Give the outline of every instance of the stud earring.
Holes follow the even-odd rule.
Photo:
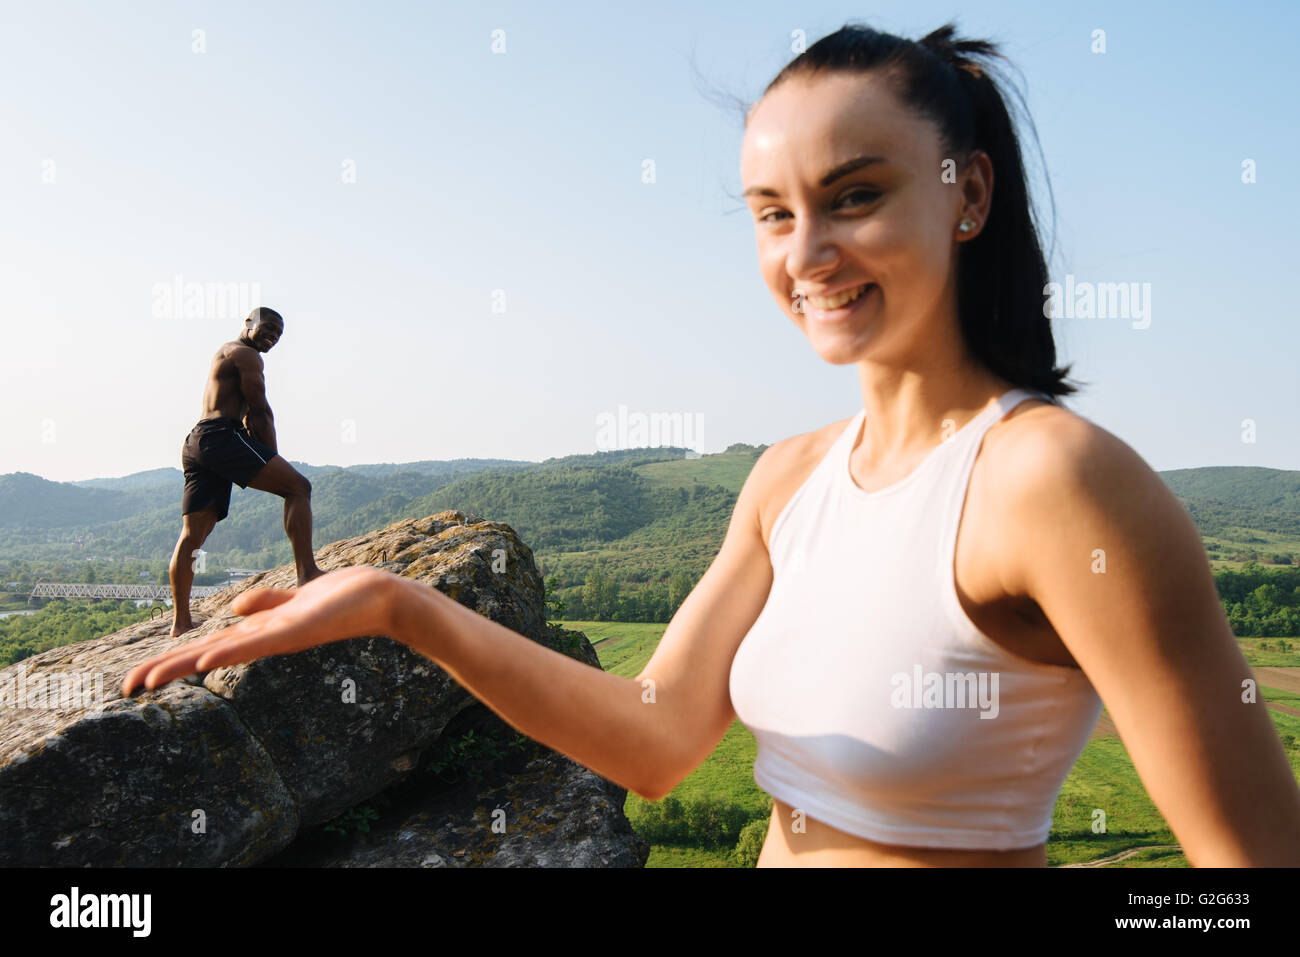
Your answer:
[[[963,219],[958,226],[959,230],[964,233],[971,231],[974,227],[974,223],[969,219]]]

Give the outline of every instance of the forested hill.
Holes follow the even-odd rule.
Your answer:
[[[1287,556],[1294,562],[1300,562],[1300,472],[1253,467],[1208,467],[1174,470],[1158,473],[1188,508],[1210,550],[1211,558],[1255,558],[1268,561]]]
[[[1256,467],[1206,467],[1201,468],[1170,470],[1159,473],[1175,493],[1185,499],[1214,501],[1236,506],[1270,508],[1300,516],[1300,472]]]
[[[466,508],[477,508],[481,515],[499,518],[497,503],[511,502],[510,515],[524,528],[538,527],[514,506],[526,500],[523,488],[510,492],[510,479],[530,473],[557,473],[554,490],[536,497],[538,519],[545,518],[555,540],[590,539],[584,523],[598,521],[597,541],[611,529],[630,529],[625,516],[621,525],[610,518],[624,495],[633,494],[628,507],[645,508],[644,491],[634,492],[619,470],[667,460],[705,462],[694,469],[697,476],[708,478],[718,470],[711,457],[688,459],[686,449],[644,448],[551,458],[540,463],[509,460],[469,459],[374,464],[345,467],[293,463],[313,484],[314,540],[317,546],[446,506],[432,504],[430,493],[490,473],[491,480],[459,485],[467,497]],[[30,473],[0,474],[0,568],[5,562],[74,563],[129,560],[155,565],[167,563],[178,533],[183,477],[178,469],[165,468],[114,478],[100,478],[74,482],[52,482]],[[291,555],[283,532],[281,499],[260,492],[235,488],[232,492],[230,515],[218,525],[204,547],[216,564],[260,568],[288,561]],[[738,488],[759,450],[721,472],[728,488]],[[584,475],[577,483],[585,490],[565,506],[552,498],[574,482],[573,469]],[[530,478],[527,488],[539,490],[548,486]],[[600,490],[602,475],[610,487]]]

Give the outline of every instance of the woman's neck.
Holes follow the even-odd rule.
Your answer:
[[[874,471],[882,465],[925,453],[967,423],[993,400],[1015,386],[973,362],[950,368],[932,368],[924,371],[888,369],[861,363],[859,367],[865,417],[861,441],[852,451],[854,461],[866,471]]]

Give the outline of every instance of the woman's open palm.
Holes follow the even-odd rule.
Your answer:
[[[250,589],[235,598],[230,609],[244,618],[235,624],[136,665],[125,677],[121,687],[124,698],[140,683],[150,690],[182,676],[275,655],[286,654],[347,638],[388,634],[392,629],[392,585],[397,576],[367,565],[333,570],[299,587],[286,589],[262,587]]]

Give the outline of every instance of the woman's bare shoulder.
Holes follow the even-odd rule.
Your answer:
[[[1029,400],[1022,403],[988,431],[980,458],[988,457],[990,468],[1009,480],[1003,485],[1016,485],[1010,480],[1017,476],[1030,482],[1047,478],[1063,469],[1087,468],[1091,465],[1107,469],[1143,467],[1149,469],[1133,449],[1109,431],[1064,406],[1040,400]]]
[[[1062,516],[1093,511],[1119,513],[1136,499],[1167,504],[1176,498],[1165,482],[1133,448],[1103,427],[1063,406],[1034,400],[1023,404],[988,431],[980,457],[985,487],[991,490],[994,506],[1004,521],[1022,520],[1052,512]]]
[[[1191,518],[1165,481],[1130,446],[1104,428],[1065,407],[1047,403],[1026,403],[989,430],[975,466],[980,475],[972,477],[972,491],[978,481],[978,527],[989,544],[979,560],[994,569],[1006,593],[1040,598],[1033,590],[1053,575],[1068,579],[1077,574],[1077,555],[1091,556],[1103,541],[1112,553],[1154,538],[1179,543],[1179,560],[1205,560]]]

